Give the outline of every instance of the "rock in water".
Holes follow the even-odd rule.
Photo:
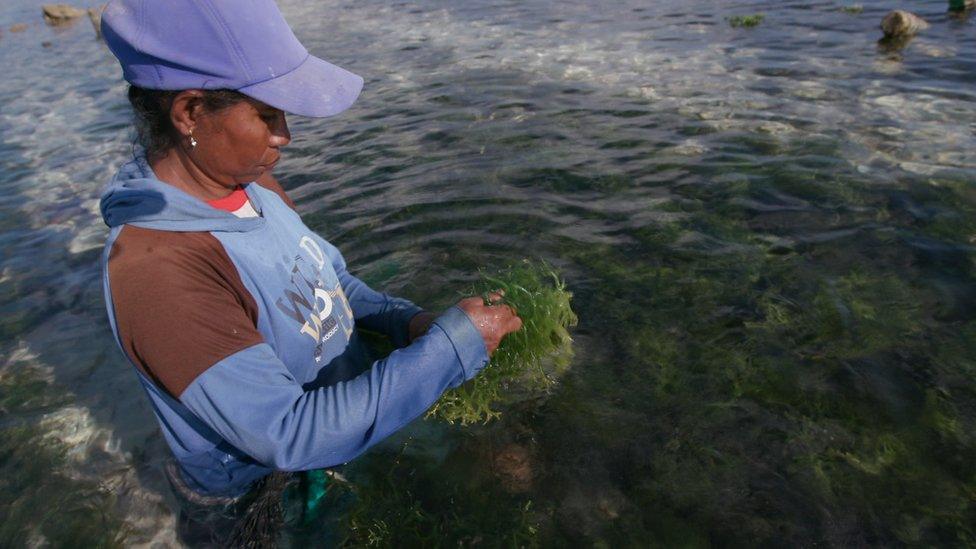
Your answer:
[[[43,17],[48,25],[54,26],[64,24],[74,19],[85,15],[86,11],[67,4],[49,4],[42,6]]]
[[[976,7],[976,0],[949,0],[949,11],[963,11],[972,9]]]
[[[531,455],[526,447],[513,443],[505,446],[493,457],[493,472],[500,482],[504,490],[510,493],[524,493],[530,491],[535,474]]]
[[[882,21],[881,26],[885,39],[891,39],[910,38],[922,30],[926,29],[930,25],[921,18],[909,12],[901,10],[897,10],[886,15]]]

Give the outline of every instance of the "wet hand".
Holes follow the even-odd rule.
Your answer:
[[[478,330],[482,337],[489,355],[494,353],[504,336],[518,330],[522,327],[522,321],[510,306],[503,304],[497,304],[503,297],[503,291],[489,293],[487,301],[481,297],[469,297],[458,302],[457,306],[465,312]]]

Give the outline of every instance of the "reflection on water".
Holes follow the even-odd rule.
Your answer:
[[[353,486],[334,486],[327,529],[294,527],[294,539],[444,539],[466,543],[678,543],[810,542],[834,545],[964,544],[976,537],[976,429],[974,282],[976,139],[976,22],[946,15],[944,1],[919,2],[914,8],[932,26],[896,53],[877,49],[877,24],[889,6],[867,1],[861,14],[846,13],[841,2],[622,3],[597,11],[587,2],[310,3],[288,0],[281,7],[309,49],[367,77],[366,90],[354,109],[334,120],[290,119],[294,141],[277,171],[309,225],[341,247],[354,270],[370,282],[434,308],[451,303],[481,267],[541,256],[563,271],[580,317],[573,367],[549,398],[506,409],[497,423],[465,430],[422,421],[344,470]],[[97,216],[97,191],[129,152],[124,87],[112,57],[83,24],[55,31],[41,26],[34,0],[17,0],[0,11],[0,61],[7,70],[0,86],[0,426],[4,431],[0,509],[23,526],[0,530],[1,544],[99,538],[120,527],[130,541],[173,543],[172,499],[159,472],[167,454],[142,393],[113,345],[102,311],[97,260],[105,231]],[[730,29],[725,17],[761,12],[766,19],[755,29]],[[38,517],[52,499],[73,510],[63,522]],[[34,22],[28,33],[5,32],[20,21]]]

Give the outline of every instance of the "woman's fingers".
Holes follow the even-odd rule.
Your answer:
[[[513,308],[505,304],[487,304],[484,298],[471,297],[463,299],[458,302],[458,307],[464,311],[478,330],[483,339],[489,354],[493,353],[504,336],[519,329],[523,323]],[[487,303],[494,303],[501,300],[504,295],[504,291],[498,290],[487,295]]]
[[[510,319],[509,328],[506,333],[511,333],[517,331],[522,327],[523,323],[520,317],[513,314],[513,317]]]
[[[498,318],[503,327],[504,334],[510,333],[517,330],[521,327],[522,323],[515,310],[509,305],[505,304],[503,305],[497,305],[492,307],[493,309],[497,309],[499,312]]]

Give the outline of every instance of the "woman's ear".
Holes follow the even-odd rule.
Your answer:
[[[173,126],[182,136],[187,137],[195,127],[202,112],[202,104],[203,92],[200,90],[186,90],[178,93],[173,100],[170,107],[170,119]]]

